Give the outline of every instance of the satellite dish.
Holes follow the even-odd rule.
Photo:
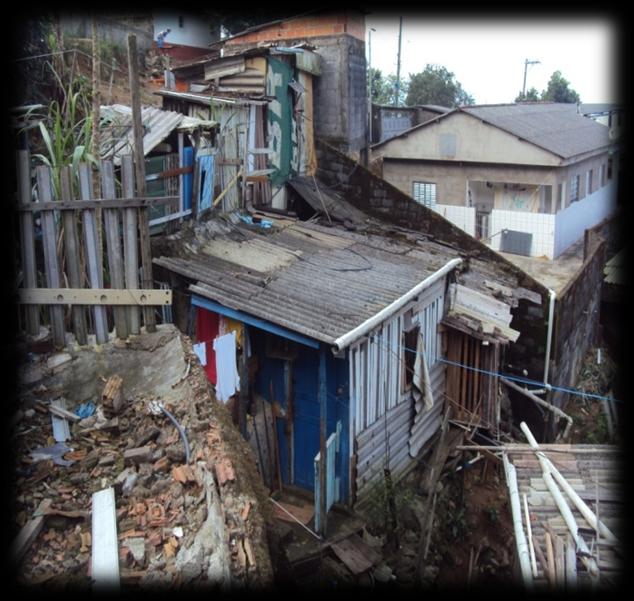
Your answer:
[[[616,128],[614,127],[610,127],[609,130],[608,135],[610,140],[613,141],[618,137],[618,132]]]

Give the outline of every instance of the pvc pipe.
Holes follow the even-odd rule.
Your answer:
[[[523,493],[523,498],[525,517],[526,520],[527,536],[529,546],[530,558],[533,578],[537,578],[538,575],[537,569],[535,553],[532,540],[532,530],[530,522],[530,516],[528,508],[527,496],[526,493]]]
[[[536,453],[542,469],[542,477],[554,500],[574,540],[577,547],[581,552],[581,559],[586,567],[593,582],[597,581],[599,574],[598,567],[585,542],[578,532],[578,526],[570,508],[554,481],[546,457],[540,452]],[[525,422],[521,422],[520,426],[525,435],[535,441]]]
[[[548,289],[550,298],[547,337],[545,357],[543,382],[547,390],[548,388],[549,363],[551,348],[553,325],[554,311],[556,295],[555,291],[551,289]]]
[[[610,542],[618,543],[618,539],[609,529],[604,523],[597,519],[595,514],[579,496],[562,475],[549,458],[544,455],[539,449],[539,445],[524,422],[519,425],[527,438],[531,447],[536,450],[537,457],[544,460],[549,470],[567,495],[568,495],[578,509],[591,527],[596,530],[598,525],[600,534]]]
[[[389,318],[425,289],[454,269],[463,261],[459,257],[451,260],[441,268],[426,278],[407,292],[374,315],[334,341],[333,352],[337,353],[346,348],[368,333],[384,321]]]
[[[530,556],[525,533],[523,529],[518,487],[515,467],[510,462],[505,454],[502,455],[510,499],[514,530],[522,578],[527,588],[532,588],[533,584]]]

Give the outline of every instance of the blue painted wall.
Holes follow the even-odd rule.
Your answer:
[[[285,429],[285,419],[277,419],[280,460],[283,482],[314,491],[314,457],[319,451],[319,424],[320,410],[318,393],[319,350],[297,344],[298,355],[293,364],[294,412],[293,419],[294,443],[294,478],[291,478],[290,451]],[[349,463],[349,371],[347,359],[337,359],[328,350],[326,365],[327,397],[327,436],[335,431],[337,421],[342,421],[341,447],[336,473],[341,479],[341,490],[342,500],[347,500]],[[267,357],[265,351],[266,336],[272,335],[250,328],[252,352],[259,356],[259,370],[254,385],[255,391],[270,402],[272,385],[273,397],[286,412],[287,407],[284,360]]]

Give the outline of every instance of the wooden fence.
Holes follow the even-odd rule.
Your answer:
[[[79,344],[87,344],[89,335],[94,334],[98,344],[108,342],[111,322],[118,338],[126,338],[131,334],[139,334],[143,323],[148,333],[156,330],[154,306],[171,304],[171,290],[153,290],[148,213],[150,205],[174,203],[179,196],[151,197],[135,195],[135,168],[131,154],[123,157],[117,182],[112,161],[102,160],[97,171],[87,164],[80,164],[74,174],[69,166],[62,169],[56,187],[50,167],[36,166],[36,192],[34,200],[31,193],[31,171],[28,151],[18,151],[18,207],[21,255],[22,286],[18,291],[19,303],[24,306],[25,331],[34,336],[40,332],[41,306],[47,306],[54,347],[65,346],[66,331],[72,330]],[[95,198],[94,187],[100,188],[100,197]],[[59,190],[59,198],[55,198],[55,187]]]

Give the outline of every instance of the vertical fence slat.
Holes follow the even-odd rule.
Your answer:
[[[90,209],[83,210],[84,234],[86,249],[86,254],[88,266],[88,272],[91,288],[103,288],[103,280],[102,267],[99,260],[97,233],[95,219],[95,211]],[[97,343],[104,343],[108,341],[108,330],[106,310],[105,306],[99,305],[93,307]],[[89,165],[81,163],[79,167],[80,187],[81,200],[88,200],[92,199],[92,183],[91,179],[92,175]]]
[[[80,262],[80,249],[75,210],[62,210],[62,219],[64,234],[65,262],[70,287],[80,289],[82,285]],[[73,305],[71,310],[74,334],[79,344],[83,345],[87,344],[87,327],[85,311],[85,306]],[[61,196],[62,200],[73,200],[70,167],[64,167],[60,174]]]
[[[138,229],[137,212],[136,208],[126,208],[123,212],[124,236],[124,256],[125,284],[127,289],[139,289],[138,265],[138,240],[137,235]],[[134,167],[132,155],[124,155],[121,164],[122,194],[124,198],[134,198]],[[140,334],[140,314],[138,306],[129,306],[127,311],[130,333],[136,335]]]
[[[111,287],[115,289],[125,289],[124,281],[123,258],[120,240],[119,215],[119,209],[103,209],[107,253]],[[109,160],[100,161],[102,198],[107,199],[116,199],[116,193],[113,162]],[[125,306],[114,306],[113,310],[116,334],[120,338],[127,339],[128,333]]]
[[[20,217],[21,250],[23,274],[23,284],[25,288],[37,288],[37,273],[35,255],[35,239],[33,225],[33,214],[29,211],[22,211]],[[30,168],[30,159],[28,150],[19,150],[18,155],[18,185],[19,203],[24,204],[31,204]],[[40,321],[39,316],[39,305],[25,305],[26,326],[28,335],[35,336],[39,334]]]
[[[56,236],[55,217],[53,211],[41,211],[42,235],[47,285],[50,288],[61,288],[60,270],[56,250]],[[54,305],[50,307],[53,341],[55,347],[63,347],[65,343],[64,310],[62,305]],[[36,171],[38,190],[38,201],[43,202],[51,202],[53,198],[50,168],[45,166],[38,166]]]

